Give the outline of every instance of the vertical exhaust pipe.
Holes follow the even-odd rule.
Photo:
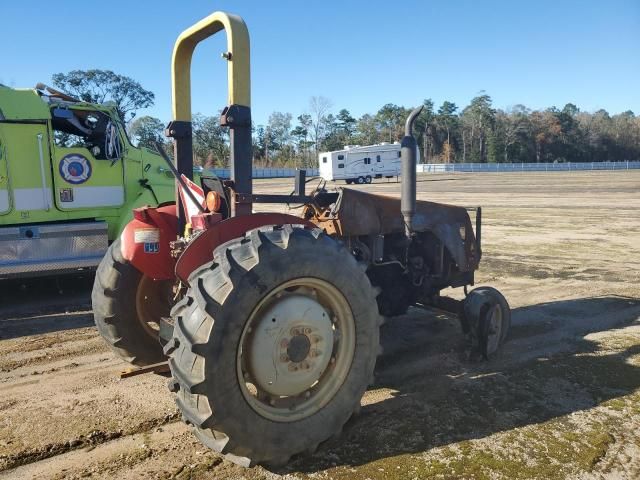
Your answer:
[[[407,118],[405,126],[405,135],[401,142],[402,179],[401,206],[401,210],[404,220],[406,237],[410,238],[413,231],[413,219],[416,209],[416,188],[417,178],[416,174],[417,154],[417,143],[412,134],[413,124],[418,115],[422,112],[423,106],[420,106],[412,111]]]

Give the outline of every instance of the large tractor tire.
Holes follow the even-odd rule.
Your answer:
[[[367,277],[347,248],[320,231],[285,226],[251,231],[243,238],[221,246],[214,253],[214,260],[191,274],[187,295],[171,310],[175,324],[173,337],[165,347],[172,373],[168,388],[177,393],[176,401],[186,422],[194,425],[196,435],[209,447],[246,466],[258,463],[274,466],[283,465],[293,454],[312,451],[323,441],[339,433],[345,423],[358,408],[367,386],[372,383],[379,346],[379,326],[382,321],[377,309],[376,294]]]
[[[155,281],[144,275],[122,256],[119,238],[109,248],[97,270],[92,293],[92,303],[95,323],[99,332],[113,351],[123,360],[137,366],[145,366],[166,360],[158,337],[160,317],[169,317],[171,306],[172,281]]]

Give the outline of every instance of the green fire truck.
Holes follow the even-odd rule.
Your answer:
[[[160,156],[150,150],[133,146],[114,105],[98,105],[80,101],[41,83],[32,89],[15,89],[0,85],[0,279],[71,272],[81,269],[93,269],[98,265],[108,247],[131,218],[133,208],[146,205],[158,206],[174,201],[174,179]]]

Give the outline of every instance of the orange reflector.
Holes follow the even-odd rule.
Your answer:
[[[206,206],[209,212],[218,212],[221,206],[221,195],[217,192],[213,191],[209,191],[206,196]]]

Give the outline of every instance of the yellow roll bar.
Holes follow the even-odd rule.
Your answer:
[[[222,30],[226,30],[227,38],[227,51],[224,55],[228,62],[228,105],[239,105],[250,107],[250,44],[248,30],[243,20],[238,16],[221,12],[215,12],[181,33],[175,44],[172,59],[172,99],[173,119],[177,121],[191,121],[191,60],[196,46],[203,40]]]

